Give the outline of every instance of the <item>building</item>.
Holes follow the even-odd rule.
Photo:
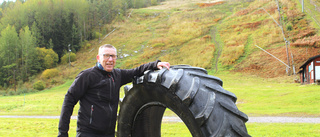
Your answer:
[[[307,60],[300,68],[301,70],[299,71],[300,75],[300,78],[301,84],[310,84],[315,83],[320,84],[320,55],[318,55],[313,57],[312,57]]]

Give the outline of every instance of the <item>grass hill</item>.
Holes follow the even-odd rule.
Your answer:
[[[76,55],[76,60],[70,64],[61,65],[56,68],[59,72],[56,76],[44,78],[41,74],[37,77],[32,79],[25,87],[31,87],[33,83],[39,79],[45,82],[47,88],[62,84],[67,79],[73,79],[80,71],[95,65],[98,48],[103,44],[112,44],[117,48],[119,57],[117,61],[116,68],[132,68],[144,63],[158,59],[169,62],[173,65],[182,64],[186,64],[204,68],[217,74],[227,71],[246,73],[264,78],[282,77],[287,75],[286,70],[286,66],[277,60],[255,46],[256,45],[264,49],[286,63],[290,62],[290,67],[295,66],[295,72],[299,72],[299,67],[309,58],[318,54],[320,50],[319,23],[319,12],[314,5],[319,5],[319,2],[311,0],[305,2],[305,12],[301,12],[301,4],[296,0],[280,0],[279,2],[270,0],[244,1],[235,0],[217,1],[193,0],[168,0],[160,5],[146,8],[129,10],[128,16],[123,18],[119,17],[110,24],[103,26],[109,30],[108,35],[103,36],[95,40],[86,42],[80,51]],[[285,34],[283,34],[277,23],[281,24]],[[284,38],[289,42],[287,50]],[[292,68],[289,74],[293,73]],[[278,9],[279,4],[280,13]]]
[[[112,44],[118,48],[119,59],[117,67],[124,68],[131,68],[147,62],[159,59],[165,61],[169,61],[172,65],[181,64],[188,64],[194,66],[202,67],[210,70],[219,71],[230,70],[254,74],[263,77],[276,77],[286,75],[286,66],[255,46],[256,45],[266,50],[284,62],[288,64],[288,56],[290,67],[293,63],[295,67],[295,72],[298,72],[298,68],[309,58],[318,54],[320,50],[319,29],[319,25],[309,12],[301,13],[301,4],[295,0],[285,0],[279,1],[280,9],[280,14],[279,14],[277,2],[269,0],[244,2],[235,0],[225,1],[213,1],[211,2],[198,0],[194,1],[190,0],[188,1],[170,0],[158,6],[140,9],[134,9],[129,12],[127,18],[118,19],[108,26],[113,32],[103,39],[89,42],[87,47],[77,54],[77,61],[73,63],[76,69],[79,70],[94,65],[97,52],[99,46],[106,43]],[[285,34],[283,35],[281,29],[275,21],[279,22],[279,17]],[[290,42],[287,55],[286,45],[284,37]]]

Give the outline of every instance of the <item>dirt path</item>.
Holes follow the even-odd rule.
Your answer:
[[[219,1],[222,1],[220,0],[182,0],[184,1],[178,0],[165,0],[167,1],[163,2],[160,4],[156,6],[147,7],[146,9],[157,9],[161,10],[166,9],[181,8],[184,9],[182,8],[186,8],[189,7],[185,5],[189,5],[191,3],[211,3]]]
[[[216,50],[214,54],[214,58],[215,70],[215,74],[218,70],[218,62],[222,52],[222,44],[221,46],[216,37],[216,36],[218,32],[217,27],[217,25],[215,25],[214,28],[213,27],[211,34],[212,32],[211,36],[212,34],[212,38],[214,42]],[[218,24],[222,23],[221,22],[220,20]]]

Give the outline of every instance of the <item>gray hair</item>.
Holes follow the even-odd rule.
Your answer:
[[[104,48],[110,48],[115,49],[115,50],[117,54],[117,50],[113,45],[109,44],[105,44],[99,47],[99,53],[97,54],[99,54],[101,49]]]

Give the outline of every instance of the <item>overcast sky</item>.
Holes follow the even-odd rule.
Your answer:
[[[14,0],[0,0],[1,5],[3,1],[16,1]]]

